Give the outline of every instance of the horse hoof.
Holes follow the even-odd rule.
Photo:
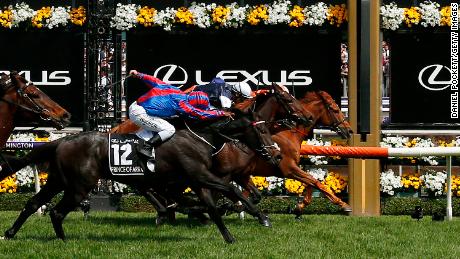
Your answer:
[[[268,216],[264,216],[259,219],[260,224],[264,226],[265,227],[272,227],[272,225],[270,221]]]
[[[225,242],[229,244],[233,244],[237,241],[236,240],[234,237],[230,236],[229,237],[225,237]]]
[[[167,219],[166,217],[160,217],[162,216],[158,217],[157,217],[155,221],[156,226],[159,226],[164,225]]]
[[[343,207],[342,210],[346,215],[351,215],[352,211],[352,208],[349,206],[345,206],[347,207]]]

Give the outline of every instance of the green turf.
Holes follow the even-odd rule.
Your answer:
[[[13,240],[0,240],[0,252],[3,258],[460,258],[460,219],[455,217],[453,221],[433,222],[428,216],[418,222],[407,216],[351,217],[336,215],[307,215],[300,221],[295,221],[291,215],[271,215],[273,228],[263,228],[253,218],[239,219],[235,215],[226,217],[225,222],[231,232],[237,240],[235,244],[227,245],[214,225],[202,226],[179,215],[176,225],[154,226],[154,215],[147,213],[93,212],[88,220],[84,219],[81,212],[72,212],[64,222],[64,226],[67,236],[67,242],[55,239],[49,217],[32,216]],[[0,224],[2,231],[12,224],[19,212],[0,212]]]

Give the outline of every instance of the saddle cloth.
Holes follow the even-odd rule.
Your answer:
[[[154,163],[155,157],[153,151],[153,158],[149,158],[147,162],[143,155],[139,155],[137,151],[137,145],[142,141],[139,137],[134,134],[109,134],[109,165],[110,171],[112,175],[121,176],[143,175],[147,172],[154,172]]]

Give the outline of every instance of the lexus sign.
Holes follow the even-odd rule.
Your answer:
[[[276,77],[272,77],[275,75],[270,75],[268,70],[260,70],[253,72],[242,70],[221,70],[215,75],[223,79],[229,83],[244,82],[251,83],[255,85],[269,85],[272,83],[276,83],[288,86],[307,86],[312,83],[312,79],[309,75],[311,70],[297,70],[289,72],[286,70],[282,70],[277,73]],[[166,64],[168,65],[163,65],[156,69],[153,75],[158,78],[167,83],[175,85],[183,85],[196,83],[199,84],[205,84],[210,82],[203,80],[203,70],[187,71],[181,66],[173,64]],[[274,80],[269,78],[279,78]]]
[[[237,32],[231,29],[213,33],[202,32],[172,33],[153,31],[133,31],[127,32],[127,52],[128,70],[133,69],[152,75],[170,84],[186,88],[196,84],[205,84],[215,77],[220,77],[229,83],[246,82],[254,88],[269,85],[275,82],[286,86],[298,97],[313,87],[327,91],[340,103],[340,98],[342,90],[340,80],[340,49],[341,37],[340,33],[296,32],[282,31]],[[128,101],[132,101],[147,91],[140,80],[128,79]]]

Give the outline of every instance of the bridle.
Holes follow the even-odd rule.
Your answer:
[[[26,91],[29,86],[33,85],[33,82],[29,81],[22,87],[17,86],[17,88],[16,92],[22,99],[27,101],[32,104],[33,107],[31,108],[28,107],[19,102],[15,102],[4,98],[4,96],[0,97],[0,101],[2,101],[20,108],[24,110],[38,115],[42,120],[47,121],[51,120],[51,117],[46,114],[50,111],[45,108],[42,107],[38,104],[28,95]],[[16,87],[11,81],[11,76],[4,84],[3,88],[3,92],[7,92],[10,88]]]
[[[260,149],[255,149],[258,153],[266,159],[268,160],[272,158],[272,157],[270,154],[269,149],[271,148],[278,149],[276,150],[280,151],[280,149],[278,145],[274,142],[270,145],[266,145],[262,143],[261,144]],[[255,121],[250,124],[256,129],[256,133],[258,131],[257,129],[257,125],[266,123],[266,121],[262,121]]]
[[[321,94],[316,91],[315,90],[315,94],[319,97],[326,108],[327,111],[329,116],[332,118],[333,118],[333,124],[328,127],[330,127],[335,130],[337,131],[338,130],[340,125],[344,123],[346,121],[345,118],[344,118],[340,120],[334,115],[334,113],[333,109],[331,105]]]
[[[273,89],[273,93],[277,101],[287,113],[287,118],[282,119],[274,121],[273,123],[278,125],[287,127],[287,128],[291,129],[296,127],[297,123],[299,123],[305,126],[306,127],[310,126],[314,123],[310,120],[307,120],[297,115],[293,110],[287,103],[288,102],[284,96],[277,90]]]

